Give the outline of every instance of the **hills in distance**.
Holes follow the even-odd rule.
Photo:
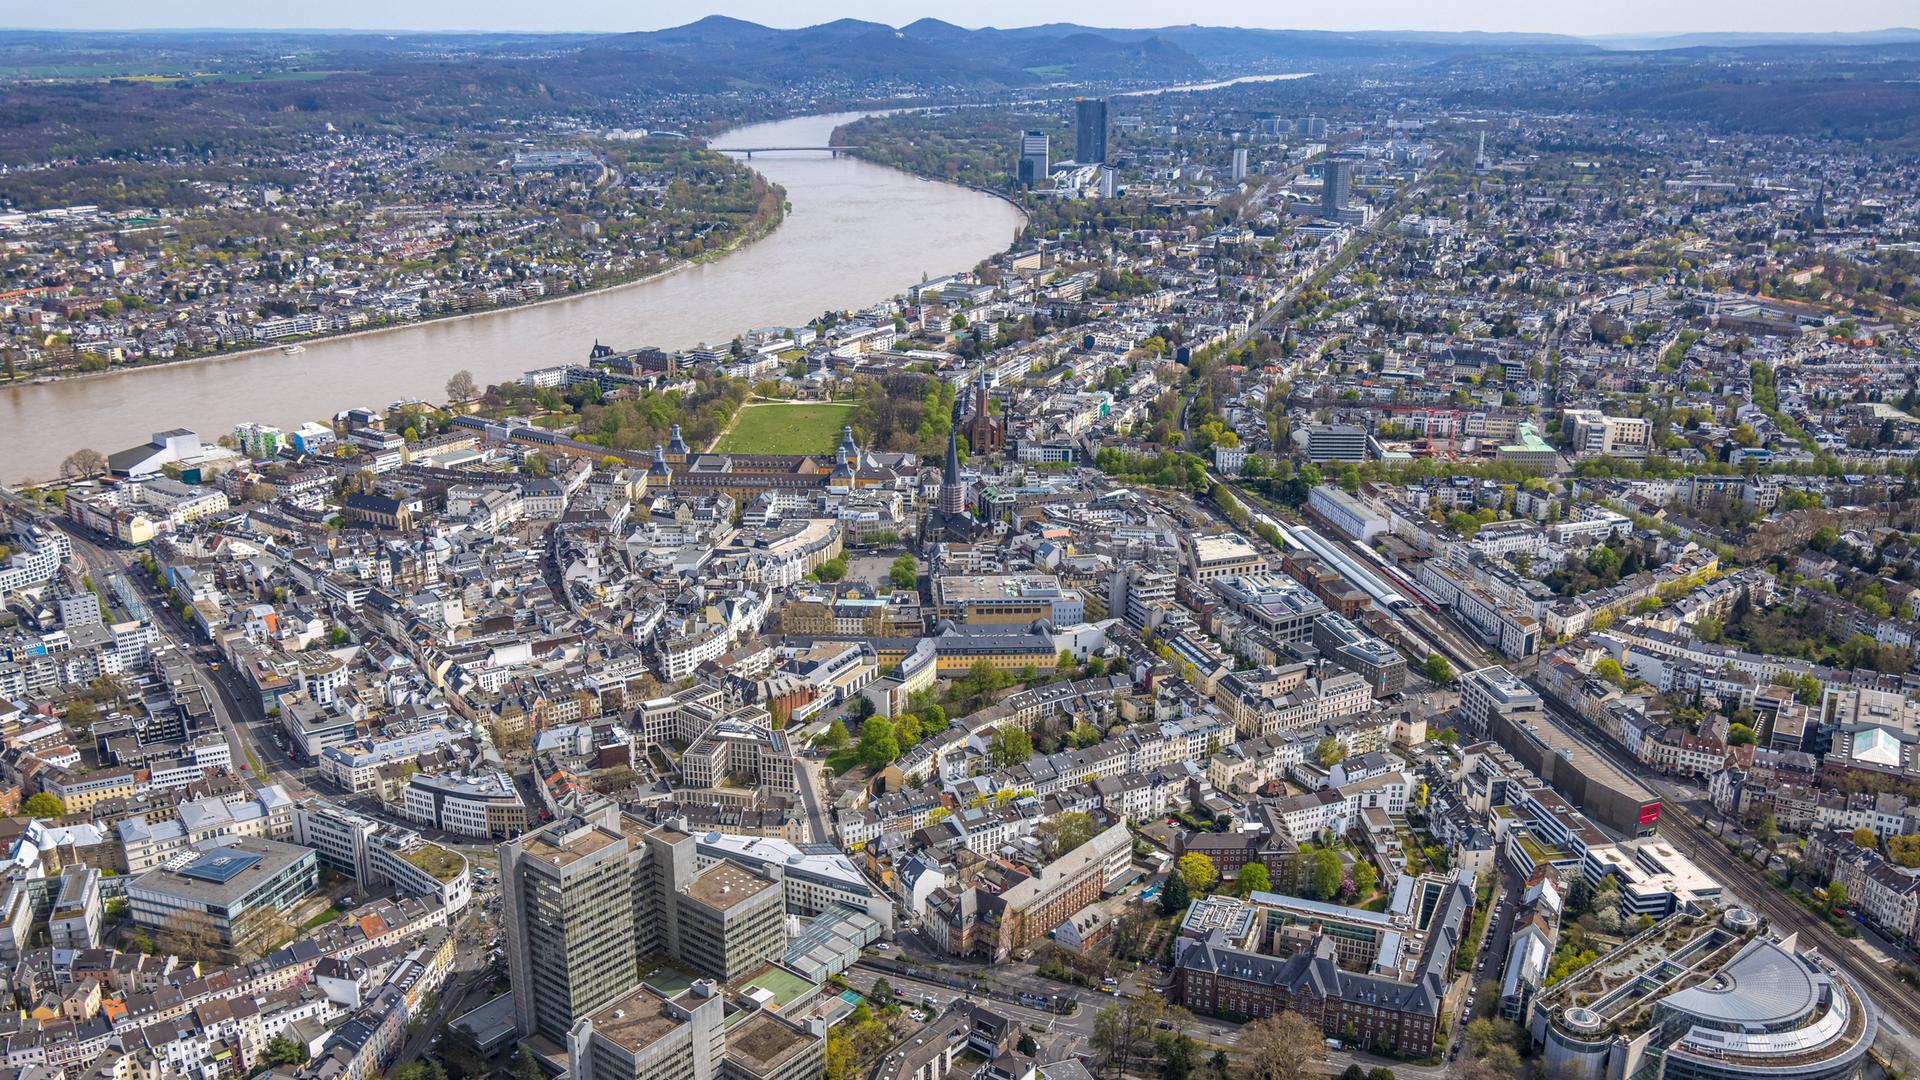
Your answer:
[[[1707,33],[1590,38],[1533,33],[1384,31],[1348,32],[1262,29],[1191,25],[1126,30],[1059,22],[1026,27],[970,29],[928,17],[899,27],[849,18],[788,30],[716,14],[676,28],[601,37],[582,49],[585,55],[652,53],[695,67],[720,66],[739,78],[756,80],[784,70],[813,77],[829,71],[853,79],[898,77],[935,84],[1020,86],[1053,83],[1175,81],[1243,71],[1259,65],[1320,64],[1344,60],[1417,60],[1490,49],[1599,53],[1611,50],[1734,49],[1760,46],[1920,46],[1920,29],[1900,28],[1845,34]]]
[[[1920,85],[1910,79],[1920,52],[1920,30],[1902,28],[1847,34],[1722,33],[1585,39],[1551,34],[1393,31],[1337,32],[1182,25],[1120,30],[1067,23],[975,30],[927,17],[900,27],[848,18],[789,30],[715,15],[669,29],[632,33],[385,33],[355,30],[0,31],[0,165],[24,165],[54,157],[109,158],[158,150],[206,155],[260,148],[317,131],[448,134],[470,130],[477,117],[511,122],[559,113],[610,124],[629,122],[634,105],[673,101],[662,122],[692,127],[786,114],[796,109],[919,99],[971,101],[1201,82],[1238,75],[1312,72],[1335,77],[1396,77],[1444,88],[1451,103],[1560,109],[1592,106],[1597,87],[1621,110],[1722,121],[1749,128],[1889,139],[1920,136]]]

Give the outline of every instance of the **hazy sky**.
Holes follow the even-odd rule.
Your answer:
[[[715,12],[777,26],[797,26],[848,16],[900,25],[927,14],[968,26],[1015,26],[1066,20],[1100,26],[1158,26],[1173,22],[1314,29],[1500,30],[1592,34],[1676,31],[1852,31],[1920,24],[1920,7],[1912,0],[1835,0],[1829,3],[1782,0],[1377,0],[1370,4],[1276,3],[1271,0],[1192,0],[1174,5],[1161,0],[1109,0],[1093,5],[1007,0],[976,0],[967,4],[865,0],[748,0],[720,5],[631,0],[334,0],[321,6],[285,0],[88,0],[80,5],[20,4],[0,12],[0,25],[20,27],[107,28],[200,27],[311,27],[385,29],[572,30],[616,31],[658,29]]]

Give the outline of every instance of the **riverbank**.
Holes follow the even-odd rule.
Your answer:
[[[317,334],[275,342],[104,368],[97,371],[71,371],[0,382],[0,391],[11,387],[68,383],[162,369],[203,362],[233,360],[284,352],[289,347],[331,343],[448,323],[514,313],[609,292],[638,287],[688,271],[724,257],[774,233],[785,220],[789,204],[782,189],[781,212],[767,227],[754,229],[719,248],[639,275],[601,282],[568,292],[474,311],[448,312],[385,325]]]
[[[785,190],[780,225],[727,252],[648,273],[645,278],[515,305],[361,330],[314,340],[297,356],[278,353],[279,343],[32,384],[0,385],[0,482],[53,476],[65,455],[82,446],[110,452],[143,442],[154,431],[183,426],[212,437],[245,422],[292,428],[345,408],[405,400],[438,400],[450,373],[464,368],[481,384],[512,381],[529,369],[582,361],[595,340],[624,349],[645,344],[678,350],[728,338],[751,326],[802,326],[825,311],[858,310],[925,278],[963,271],[1008,248],[1024,221],[1007,201],[844,155],[755,155],[754,170]],[[754,145],[825,145],[828,134],[857,113],[805,117],[742,129],[727,138]]]

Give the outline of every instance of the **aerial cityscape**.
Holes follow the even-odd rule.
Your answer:
[[[453,30],[429,6],[341,7],[345,29],[239,29],[225,0],[189,0],[171,12],[0,30],[0,968],[2,1080],[1885,1080],[1920,1067],[1920,30],[1887,26],[1876,0],[1741,21],[1705,0],[1671,30],[1529,22],[1401,30],[1227,26],[1286,15],[1207,3],[1116,28],[1026,15],[1027,26],[814,10],[585,30],[573,0],[545,12],[480,4]]]

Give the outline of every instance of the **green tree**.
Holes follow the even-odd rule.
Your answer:
[[[821,737],[822,746],[830,750],[836,750],[845,746],[849,738],[849,733],[843,720],[836,717]]]
[[[1183,912],[1191,905],[1191,892],[1184,877],[1177,871],[1168,875],[1162,887],[1159,897],[1160,908],[1163,914],[1170,915]]]
[[[1236,877],[1235,888],[1239,895],[1244,898],[1255,892],[1270,892],[1272,887],[1269,873],[1265,864],[1253,862],[1242,867]]]
[[[416,1061],[395,1067],[387,1073],[388,1080],[447,1080],[445,1070],[438,1061],[429,1059],[422,1061]]]
[[[1816,677],[1810,674],[1801,674],[1794,681],[1796,693],[1796,700],[1803,705],[1812,706],[1819,704],[1821,699],[1824,695],[1824,684]]]
[[[1043,855],[1049,860],[1058,858],[1072,851],[1088,841],[1099,831],[1097,822],[1088,813],[1077,811],[1067,811],[1038,823],[1035,827],[1035,834],[1040,838]]]
[[[1024,763],[1033,757],[1033,746],[1030,736],[1016,725],[1003,724],[996,728],[989,741],[987,757],[990,763],[1001,768],[1007,768]]]
[[[890,583],[899,589],[913,589],[917,583],[917,562],[911,554],[901,554],[892,564],[889,573]]]
[[[98,720],[98,709],[92,701],[86,698],[77,698],[69,703],[65,715],[66,722],[70,727],[81,728],[89,727]]]
[[[1218,879],[1218,872],[1212,860],[1206,855],[1199,853],[1190,853],[1180,857],[1176,865],[1176,872],[1186,883],[1191,893],[1205,893]]]
[[[1621,560],[1619,554],[1609,547],[1601,546],[1588,555],[1585,561],[1585,567],[1590,574],[1605,581],[1611,580],[1618,572]]]
[[[1445,685],[1453,680],[1453,671],[1450,664],[1444,656],[1437,652],[1433,652],[1428,655],[1422,666],[1422,672],[1429,681]]]
[[[521,1044],[516,1052],[510,1072],[514,1080],[544,1080],[544,1076],[534,1055],[528,1046]]]
[[[64,816],[66,812],[62,800],[48,792],[38,792],[25,799],[21,810],[30,817],[39,819],[56,818]]]
[[[1343,743],[1336,736],[1328,735],[1319,740],[1315,749],[1315,760],[1322,768],[1330,768],[1345,758],[1347,752]]]
[[[1353,875],[1356,891],[1361,897],[1371,896],[1377,885],[1378,873],[1374,866],[1369,862],[1363,860],[1355,864]]]
[[[895,739],[901,751],[906,751],[919,743],[923,737],[923,727],[918,717],[911,713],[903,713],[893,719]]]
[[[268,1067],[290,1067],[302,1064],[309,1060],[310,1055],[305,1045],[277,1034],[268,1043],[261,1060]]]
[[[1565,908],[1566,914],[1574,919],[1591,912],[1592,907],[1593,889],[1583,876],[1575,879],[1568,892]]]
[[[1329,900],[1337,894],[1341,885],[1343,866],[1339,855],[1332,850],[1321,848],[1313,851],[1309,857],[1308,878],[1308,891],[1311,898],[1319,900]]]
[[[1593,673],[1596,677],[1621,687],[1626,686],[1626,677],[1622,666],[1616,661],[1611,658],[1603,658],[1594,664]]]
[[[861,761],[871,769],[881,768],[899,756],[900,749],[892,723],[883,717],[874,716],[868,718],[863,726],[858,748],[858,754]]]
[[[826,1041],[823,1080],[852,1080],[859,1075],[858,1062],[850,1035],[845,1026],[841,1025],[831,1030]]]

